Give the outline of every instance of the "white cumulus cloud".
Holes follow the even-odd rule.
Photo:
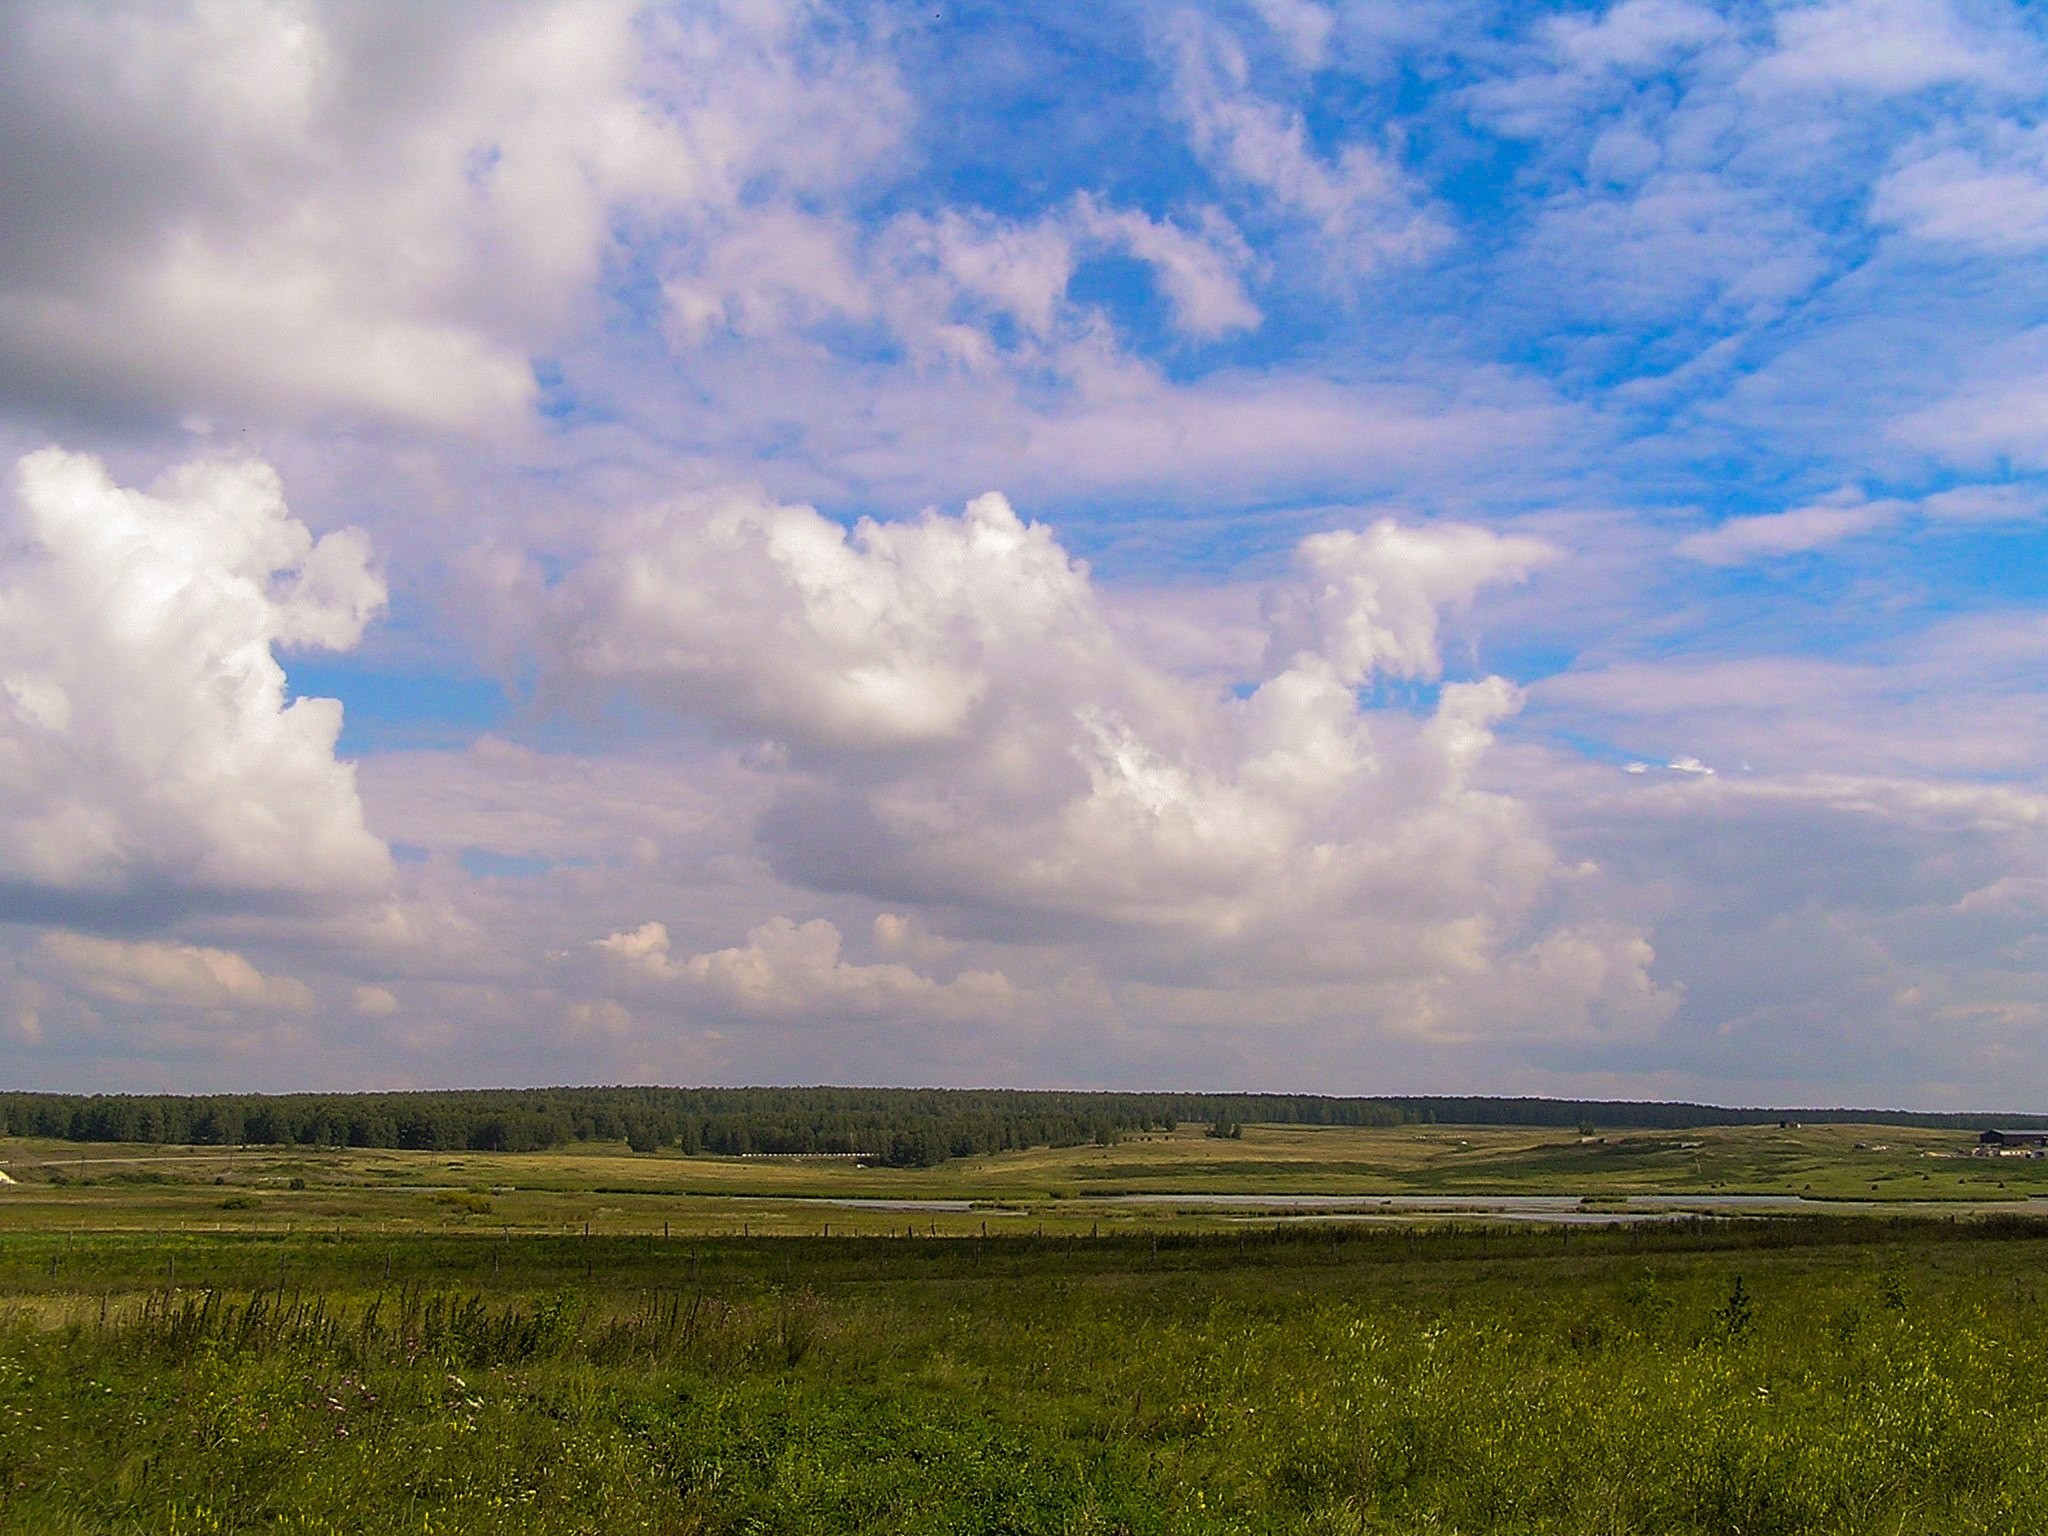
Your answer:
[[[182,943],[104,939],[62,930],[46,933],[39,944],[43,956],[64,970],[81,989],[104,1000],[131,1005],[171,1006],[218,1010],[280,1010],[300,1012],[313,1006],[312,992],[293,977],[265,975],[237,952]]]
[[[658,17],[637,0],[567,0],[474,8],[249,0],[185,0],[181,3],[0,9],[0,206],[0,388],[49,410],[88,400],[131,411],[232,413],[265,421],[371,417],[455,429],[515,419],[535,395],[531,356],[568,335],[609,259],[654,220],[717,217],[750,181],[818,185],[893,131],[889,81],[808,48],[801,16],[772,7],[693,6]]]
[[[387,1018],[398,1012],[400,1005],[395,995],[386,988],[374,985],[360,985],[353,989],[351,996],[351,1006],[354,1012],[365,1018],[378,1019]]]
[[[1301,580],[1277,589],[1267,607],[1272,633],[1268,655],[1280,662],[1305,653],[1324,657],[1344,681],[1355,686],[1377,673],[1406,678],[1433,678],[1443,670],[1436,641],[1441,610],[1466,602],[1487,585],[1520,579],[1557,552],[1531,537],[1504,537],[1473,526],[1415,528],[1384,519],[1363,532],[1341,531],[1311,536],[1300,545],[1295,561]]]
[[[1008,1008],[1016,991],[1000,972],[968,969],[949,982],[940,982],[898,961],[861,965],[842,958],[842,935],[834,923],[820,918],[799,924],[779,915],[751,930],[744,945],[676,959],[665,925],[655,921],[593,942],[610,958],[645,975],[695,988],[716,1005],[750,1015],[785,1017],[900,1014],[916,1016],[951,1013],[986,1019]]]
[[[1538,940],[1536,908],[1563,875],[1537,821],[1514,799],[1477,783],[1498,722],[1519,708],[1518,691],[1498,677],[1444,683],[1432,712],[1362,708],[1357,690],[1376,677],[1439,681],[1442,622],[1486,587],[1518,579],[1553,555],[1544,543],[1459,525],[1376,527],[1312,537],[1269,602],[1265,673],[1227,692],[1158,669],[1123,638],[1083,565],[994,494],[953,515],[843,529],[809,509],[738,495],[670,506],[634,522],[543,599],[548,685],[565,701],[621,687],[742,741],[768,735],[779,750],[757,758],[776,786],[757,833],[778,876],[800,887],[846,891],[943,915],[956,936],[1092,935],[1091,959],[1129,976],[1404,981],[1379,995],[1428,999],[1414,1026],[1449,1029],[1465,985]],[[809,925],[757,933],[746,948],[676,961],[658,925],[613,934],[602,946],[620,964],[737,988],[809,957],[822,973],[827,934]],[[1618,949],[1613,966],[1551,967],[1556,978],[1638,976],[1642,967]]]
[[[1048,675],[1102,650],[1109,638],[1093,609],[1086,577],[1042,527],[1024,525],[999,495],[972,502],[965,516],[895,524],[861,523],[851,535],[810,509],[739,496],[682,504],[624,524],[605,549],[555,594],[555,675],[630,684],[658,701],[784,738],[799,748],[883,748],[960,738],[976,710],[990,707],[994,671]]]
[[[246,899],[259,894],[308,896],[374,887],[387,875],[387,850],[365,827],[352,768],[334,757],[342,707],[333,699],[288,699],[277,646],[349,648],[386,597],[361,534],[345,529],[317,540],[287,511],[277,475],[262,463],[193,463],[169,472],[147,492],[118,487],[97,459],[46,448],[20,462],[0,541],[0,884],[8,915],[34,920],[77,900]]]

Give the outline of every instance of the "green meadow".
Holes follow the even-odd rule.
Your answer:
[[[500,1155],[1,1145],[0,1346],[0,1530],[11,1532],[2037,1532],[2048,1526],[2048,1311],[2041,1298],[2040,1161],[1972,1158],[1963,1133],[1834,1126],[1580,1135],[1533,1130],[1247,1128],[1238,1141],[1186,1129],[1120,1143],[885,1170],[842,1160],[689,1158],[597,1148]],[[1769,1214],[1704,1214],[1686,1201],[1770,1195]],[[1347,1201],[1305,1211],[1289,1195]]]
[[[1576,1133],[1541,1127],[1246,1127],[1240,1139],[1209,1138],[1198,1125],[1128,1137],[1112,1145],[1042,1148],[949,1160],[930,1168],[889,1168],[849,1157],[712,1157],[584,1144],[534,1153],[416,1152],[369,1148],[186,1148],[0,1139],[0,1168],[21,1182],[0,1190],[0,1232],[133,1229],[225,1232],[280,1229],[569,1231],[733,1233],[890,1234],[911,1219],[929,1235],[1143,1228],[1162,1221],[1241,1223],[1197,1206],[1138,1206],[1121,1197],[1213,1194],[1467,1200],[1499,1195],[1648,1203],[1760,1195],[1873,1209],[2000,1209],[2048,1192],[2048,1160],[1970,1157],[1976,1138],[1964,1132],[1895,1126],[1822,1125]],[[967,1202],[972,1210],[896,1213],[833,1201]]]

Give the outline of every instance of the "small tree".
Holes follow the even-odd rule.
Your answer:
[[[1742,1276],[1737,1275],[1727,1301],[1714,1313],[1717,1325],[1726,1336],[1732,1339],[1741,1335],[1752,1325],[1754,1312],[1753,1301]]]

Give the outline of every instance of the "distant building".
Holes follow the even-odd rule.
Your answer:
[[[1994,1147],[2028,1148],[2048,1148],[2048,1130],[2016,1130],[1986,1129],[1979,1136],[1980,1145]]]
[[[2021,1130],[1987,1129],[1980,1133],[1978,1145],[1971,1152],[1972,1157],[2023,1157],[2036,1160],[2048,1159],[2048,1130]]]

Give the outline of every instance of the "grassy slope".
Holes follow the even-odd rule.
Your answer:
[[[1121,1227],[1167,1219],[1227,1223],[1228,1216],[1161,1213],[1088,1204],[1113,1193],[1173,1191],[1354,1194],[1562,1194],[1578,1197],[1767,1193],[1874,1202],[1995,1202],[2048,1193],[2048,1162],[1965,1157],[1970,1139],[1958,1133],[1850,1126],[1769,1127],[1613,1134],[1589,1141],[1553,1130],[1428,1127],[1374,1130],[1249,1127],[1242,1140],[1208,1140],[1196,1127],[1105,1148],[1036,1149],[911,1170],[861,1167],[851,1162],[634,1156],[619,1148],[579,1148],[540,1154],[438,1154],[383,1151],[163,1149],[0,1142],[0,1163],[24,1182],[0,1189],[0,1230],[198,1225],[227,1230],[282,1226],[559,1229],[732,1231],[891,1232],[909,1223],[943,1232]],[[801,1203],[822,1198],[968,1199],[980,1207],[968,1214],[867,1212]]]

